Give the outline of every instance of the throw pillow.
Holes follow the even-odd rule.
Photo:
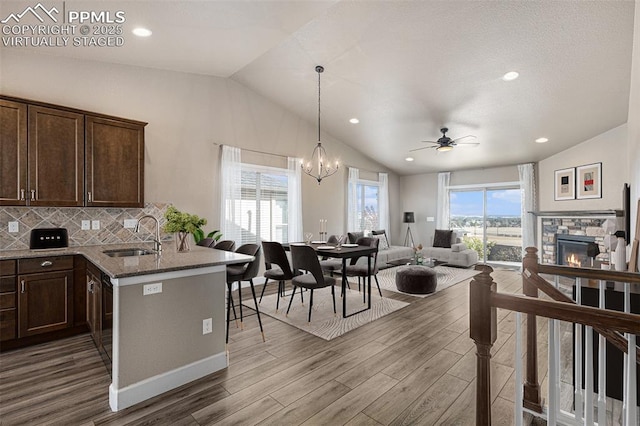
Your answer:
[[[372,231],[372,236],[375,238],[379,239],[379,245],[378,249],[380,250],[384,250],[389,249],[389,243],[386,235],[386,231],[384,230],[379,230],[375,231]]]
[[[436,229],[435,231],[433,243],[433,247],[451,248],[451,240],[453,232],[452,230],[440,230]]]
[[[348,232],[348,237],[349,243],[354,244],[355,244],[358,238],[363,237],[364,237],[364,232]]]
[[[451,249],[452,252],[459,252],[463,251],[467,248],[465,244],[466,243],[455,243],[457,244],[452,244]]]

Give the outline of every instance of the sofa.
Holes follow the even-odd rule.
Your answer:
[[[478,254],[475,250],[467,248],[454,231],[450,230],[435,230],[433,241],[431,247],[424,247],[422,251],[423,257],[434,258],[453,266],[468,267],[475,265],[478,261]]]
[[[468,267],[475,265],[478,261],[478,254],[475,250],[469,249],[453,231],[447,230],[436,230],[434,237],[432,246],[422,248],[423,257],[434,258],[453,266]],[[371,231],[371,236],[380,239],[377,261],[378,268],[381,269],[393,266],[387,262],[404,259],[411,259],[414,255],[414,251],[412,247],[390,245],[384,229]],[[355,243],[358,238],[364,236],[364,232],[348,232],[348,237],[349,243]],[[357,262],[367,261],[363,258]]]

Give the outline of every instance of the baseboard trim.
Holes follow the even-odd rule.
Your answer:
[[[111,410],[115,412],[124,409],[205,376],[225,368],[229,365],[226,352],[222,352],[212,356],[138,382],[120,389],[115,389],[113,383],[109,387],[109,402]]]

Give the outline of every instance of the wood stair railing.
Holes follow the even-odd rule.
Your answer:
[[[539,274],[542,273],[562,276],[640,284],[640,274],[634,273],[538,264],[537,248],[528,246],[523,262],[523,290],[524,296],[498,293],[496,284],[491,276],[493,270],[489,265],[480,264],[474,268],[482,273],[475,276],[470,285],[470,336],[476,344],[477,371],[476,392],[476,425],[491,425],[490,358],[490,351],[497,337],[497,307],[527,314],[526,374],[524,383],[523,406],[528,409],[539,413],[543,412],[538,375],[537,346],[537,316],[591,326],[617,347],[627,352],[627,341],[619,332],[640,335],[640,315],[600,309],[587,306],[580,306],[548,284]],[[538,299],[539,288],[556,300],[546,300]],[[636,352],[636,361],[640,355],[640,352]]]

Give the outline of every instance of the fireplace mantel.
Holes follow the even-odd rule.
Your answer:
[[[585,211],[529,211],[534,215],[540,217],[578,217],[601,216],[615,216],[620,217],[624,214],[622,210],[589,210]]]

